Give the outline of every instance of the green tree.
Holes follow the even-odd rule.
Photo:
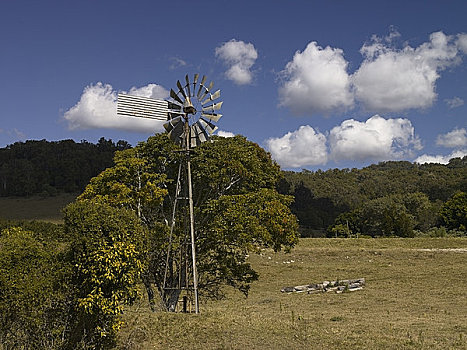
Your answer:
[[[126,209],[112,207],[99,198],[92,200],[81,200],[67,206],[65,213],[65,233],[69,236],[71,241],[69,258],[73,268],[70,288],[73,299],[73,312],[67,344],[70,349],[94,347],[98,349],[110,348],[114,345],[116,333],[122,324],[118,317],[123,311],[123,305],[131,303],[137,298],[138,292],[137,284],[140,280],[140,274],[145,268],[146,259],[147,235],[140,222],[133,211]]]
[[[463,192],[457,193],[442,206],[440,213],[441,223],[447,227],[451,229],[457,229],[463,231],[467,231],[467,193]]]
[[[328,233],[331,235],[341,229],[343,225],[348,225],[353,233],[360,233],[373,236],[389,236],[393,235],[401,237],[411,237],[414,235],[413,230],[417,224],[417,214],[424,213],[424,208],[415,205],[423,202],[423,200],[427,200],[426,196],[420,196],[417,194],[409,194],[407,195],[392,195],[379,198],[365,202],[359,207],[353,211],[341,214],[336,219],[335,224],[328,229]]]
[[[199,233],[197,242],[201,258],[199,267],[201,289],[213,295],[217,295],[220,291],[218,287],[222,281],[248,294],[250,283],[259,277],[247,261],[246,257],[249,252],[259,252],[260,247],[270,247],[277,251],[284,247],[288,250],[298,242],[296,217],[290,213],[288,206],[292,201],[292,197],[281,195],[271,189],[261,189],[257,191],[239,195],[225,195],[216,200],[212,200],[204,207],[203,214],[210,218],[208,222]]]
[[[64,277],[67,273],[68,265],[64,262],[60,247],[45,244],[39,241],[34,232],[25,230],[19,227],[10,227],[2,230],[0,237],[0,343],[6,349],[58,349],[63,347],[69,324],[69,306]]]

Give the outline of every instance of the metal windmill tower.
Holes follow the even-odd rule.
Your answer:
[[[184,160],[179,166],[172,220],[170,228],[170,235],[165,268],[163,287],[165,293],[170,289],[193,291],[194,295],[195,312],[199,314],[198,289],[198,279],[196,265],[195,234],[195,227],[192,192],[191,165],[190,160],[191,152],[195,147],[208,140],[217,128],[214,123],[218,121],[222,115],[216,112],[221,108],[223,102],[215,102],[220,96],[220,89],[212,93],[213,82],[206,85],[206,75],[199,81],[199,75],[195,74],[192,83],[186,74],[185,85],[177,81],[177,92],[171,89],[170,94],[171,100],[160,100],[123,94],[118,94],[117,115],[147,118],[168,121],[163,125],[170,139],[179,146],[185,155]],[[189,210],[181,209],[183,220],[188,223],[189,239],[184,242],[191,246],[191,253],[184,249],[185,244],[180,244],[179,258],[178,262],[180,271],[184,268],[188,271],[188,256],[191,255],[192,282],[190,286],[188,273],[179,273],[178,283],[175,287],[167,285],[167,275],[172,263],[171,256],[176,255],[172,250],[174,229],[179,201],[184,201]]]

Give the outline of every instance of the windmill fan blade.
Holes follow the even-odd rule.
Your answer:
[[[185,78],[186,82],[186,85],[188,96],[191,96],[190,85],[188,74],[187,74]]]
[[[212,121],[217,122],[222,116],[222,114],[214,113],[201,113],[202,116],[207,118]]]
[[[180,116],[175,118],[174,118],[167,122],[163,124],[164,127],[167,132],[168,132],[172,131],[175,127],[176,125],[180,123],[182,118]]]
[[[206,76],[203,76],[201,81],[199,89],[197,95],[198,99],[201,100],[200,97],[199,99],[201,93],[204,86],[204,84],[206,80]]]
[[[197,129],[198,133],[198,137],[201,142],[205,142],[209,140],[210,138],[210,134],[208,134],[200,121],[198,120],[196,124],[195,125]]]
[[[212,123],[202,118],[201,117],[198,121],[198,122],[209,135],[211,135],[219,128],[216,126]]]
[[[177,81],[177,87],[179,88],[179,92],[181,92],[184,98],[185,98],[186,100],[187,96],[180,82],[181,81]]]
[[[198,144],[197,139],[198,139],[196,135],[195,134],[194,127],[193,125],[190,129],[190,148],[195,148]]]
[[[174,142],[177,144],[180,144],[182,135],[184,132],[184,122],[182,121],[182,117],[177,117],[164,124],[164,127],[168,133],[168,137]]]
[[[191,128],[191,146],[194,147],[194,142],[196,146],[198,146],[209,139],[209,135],[205,132],[203,128],[199,122],[196,122]]]
[[[203,105],[208,102],[211,101],[212,101],[220,97],[220,90],[218,90],[213,94],[209,94],[209,97],[202,102],[201,104]]]
[[[207,89],[209,92],[212,88],[214,84],[214,83],[212,80],[207,88]]]
[[[173,110],[168,112],[168,116],[167,120],[171,120],[181,116],[183,116],[186,114],[180,111],[177,111]]]
[[[170,91],[170,97],[174,99],[174,100],[178,102],[182,105],[183,105],[183,101],[180,98],[175,92],[172,88]]]
[[[208,87],[205,87],[205,89],[204,93],[199,96],[199,99],[200,101],[204,99],[206,95],[210,92],[214,84],[215,83],[211,81]]]
[[[202,110],[202,112],[206,112],[218,110],[220,109],[223,103],[224,102],[218,102],[218,103],[203,107]]]
[[[181,110],[182,106],[181,106],[177,104],[172,102],[168,102],[168,108],[170,109]]]
[[[192,96],[196,95],[195,94],[196,85],[199,77],[199,75],[197,72],[195,75],[194,73],[193,89],[193,94]]]

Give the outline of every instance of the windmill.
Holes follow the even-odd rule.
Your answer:
[[[184,161],[180,162],[176,186],[168,248],[166,258],[163,287],[164,293],[171,289],[183,290],[192,290],[194,295],[195,313],[199,313],[198,290],[198,280],[196,264],[195,235],[190,156],[193,149],[209,139],[217,127],[214,123],[218,122],[222,115],[217,112],[221,107],[223,102],[218,102],[220,95],[220,89],[212,93],[214,82],[206,83],[206,75],[199,81],[199,75],[195,74],[192,83],[186,74],[184,84],[177,80],[177,90],[170,89],[170,100],[161,100],[118,93],[117,115],[147,118],[168,121],[163,125],[169,137],[181,150],[185,154]],[[173,233],[175,225],[178,202],[183,200],[188,206],[188,218],[184,217],[189,224],[189,243],[191,250],[192,287],[189,285],[187,273],[180,277],[176,286],[167,286],[167,276],[171,262]],[[180,244],[179,267],[184,266],[187,272],[188,263],[187,259],[189,254],[186,250],[182,252],[184,244]],[[184,311],[186,311],[186,301],[184,297]]]

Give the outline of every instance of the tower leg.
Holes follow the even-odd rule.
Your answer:
[[[194,290],[195,306],[195,313],[199,313],[198,284],[197,278],[196,259],[195,241],[194,220],[194,216],[193,203],[192,192],[191,171],[191,167],[190,156],[188,152],[187,158],[188,157],[187,161],[188,189],[190,220],[191,249],[192,250],[193,286]]]

